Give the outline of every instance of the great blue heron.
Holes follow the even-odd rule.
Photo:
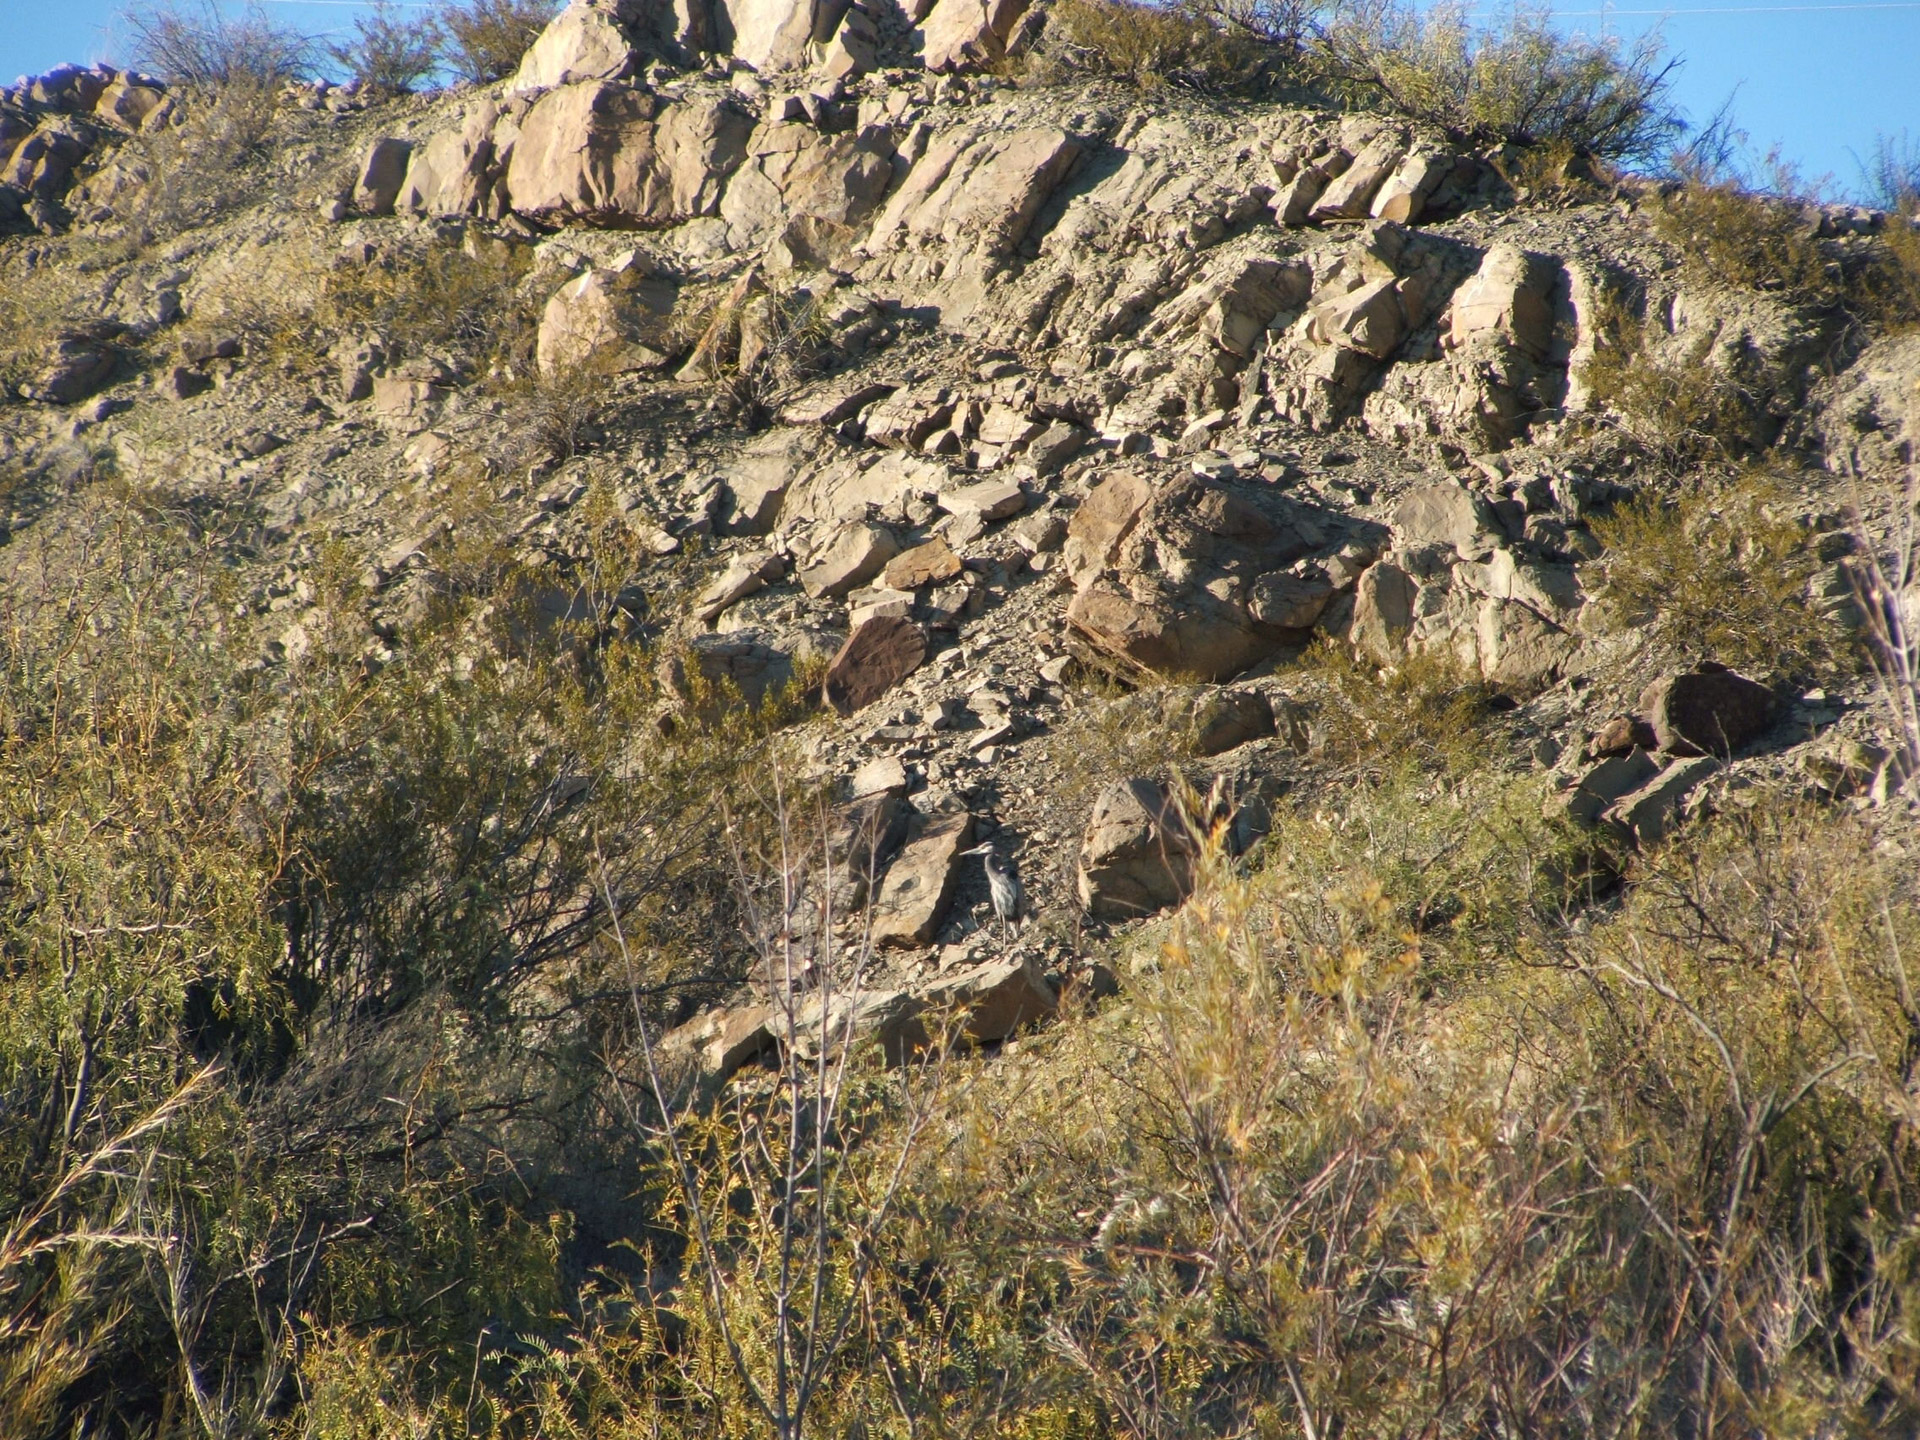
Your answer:
[[[963,855],[978,855],[982,856],[990,890],[992,908],[1003,929],[1003,939],[1006,928],[1016,928],[1023,893],[1022,888],[1010,862],[999,855],[989,841],[964,852]]]

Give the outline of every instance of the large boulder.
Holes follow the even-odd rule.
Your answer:
[[[1450,480],[1418,488],[1402,498],[1392,516],[1393,548],[1359,577],[1348,635],[1357,651],[1390,665],[1409,652],[1442,655],[1496,683],[1531,689],[1564,670],[1577,645],[1577,619],[1585,600],[1576,569],[1509,546],[1488,501]]]
[[[941,977],[918,987],[915,993],[932,1013],[951,1016],[955,1023],[952,1039],[962,1045],[995,1043],[1006,1038],[1021,1027],[1052,1013],[1057,1003],[1052,988],[1031,959],[1023,956],[989,960],[956,974]]]
[[[881,698],[915,671],[926,657],[926,634],[910,620],[899,616],[881,616],[865,620],[856,627],[830,663],[824,683],[824,701],[842,715],[850,715]]]
[[[406,178],[412,147],[409,141],[394,136],[375,139],[364,154],[358,171],[353,193],[354,206],[366,214],[376,216],[391,215]]]
[[[951,901],[961,852],[969,846],[973,832],[971,814],[963,813],[926,819],[909,831],[909,841],[888,869],[873,907],[872,942],[879,947],[913,947],[928,944],[937,932]]]
[[[615,367],[656,365],[667,357],[645,344],[671,313],[678,290],[672,279],[653,271],[635,252],[627,252],[609,265],[588,270],[556,291],[544,308],[536,339],[536,360],[543,375],[553,377],[595,362]]]
[[[459,129],[440,132],[412,150],[404,180],[395,199],[396,208],[419,214],[446,216],[470,215],[497,218],[504,212],[506,197],[501,183],[506,173],[505,159],[496,147],[496,129],[502,116],[497,104],[484,97],[467,109]]]
[[[1721,665],[1708,662],[1689,672],[1662,677],[1644,690],[1639,703],[1640,714],[1653,728],[1659,749],[1674,755],[1725,757],[1747,745],[1771,727],[1776,711],[1776,701],[1770,689]]]
[[[1191,891],[1199,846],[1178,801],[1151,779],[1139,778],[1117,783],[1101,794],[1094,807],[1082,844],[1077,873],[1077,891],[1081,904],[1095,920],[1110,921],[1134,920],[1181,903]]]
[[[1343,517],[1293,500],[1266,487],[1236,486],[1193,474],[1157,490],[1144,480],[1121,472],[1104,481],[1072,520],[1066,543],[1066,567],[1078,590],[1067,609],[1070,641],[1085,658],[1117,669],[1218,681],[1229,678],[1289,644],[1302,642],[1335,588],[1325,571],[1305,557],[1335,549],[1355,526]],[[1311,580],[1326,584],[1317,609],[1304,604],[1303,586]],[[1280,574],[1302,584],[1279,584]]]
[[[875,222],[866,245],[873,254],[903,244],[936,244],[951,248],[975,248],[990,256],[1004,255],[1024,239],[1038,212],[1080,156],[1081,144],[1061,128],[1045,127],[979,134],[964,126],[937,139],[904,179]]]
[[[624,79],[634,74],[643,56],[636,50],[634,39],[620,17],[620,6],[607,0],[574,0],[544,30],[527,51],[506,89],[509,95],[539,92],[583,81]]]
[[[506,181],[514,211],[548,223],[580,222],[615,228],[658,228],[715,212],[727,179],[742,161],[753,118],[729,98],[706,97],[671,103],[632,85],[596,81],[551,89],[536,101],[521,126]]]
[[[878,126],[858,133],[824,134],[809,124],[789,121],[761,125],[748,141],[746,162],[730,181],[719,213],[728,223],[736,244],[747,245],[765,239],[802,217],[817,223],[815,228],[795,237],[810,251],[819,223],[852,229],[864,223],[877,208],[893,180],[892,144]]]
[[[810,44],[826,40],[847,7],[843,0],[715,0],[714,7],[720,43],[732,56],[759,71],[790,69],[807,64]]]

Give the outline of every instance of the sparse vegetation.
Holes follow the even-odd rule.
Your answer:
[[[328,54],[346,71],[350,81],[384,96],[408,93],[441,65],[442,32],[434,18],[412,19],[398,15],[386,0],[375,0],[368,13],[355,15],[353,39],[329,46]]]
[[[1809,589],[1821,565],[1817,540],[1796,515],[1793,497],[1766,469],[1752,468],[1721,484],[1702,476],[1676,499],[1650,494],[1595,520],[1595,530],[1608,549],[1602,598],[1622,622],[1646,626],[1650,642],[1675,654],[1713,658],[1745,671],[1789,679],[1830,678],[1856,670],[1859,656],[1818,609]]]
[[[1664,335],[1645,319],[1635,315],[1619,297],[1606,298],[1596,318],[1596,348],[1581,374],[1604,424],[1617,428],[1671,472],[1679,473],[1706,462],[1751,455],[1770,444],[1774,431],[1763,387],[1724,367],[1715,353],[1715,336],[1710,330],[1684,347],[1657,348]]]
[[[323,220],[309,184],[428,105],[294,110],[282,80],[307,62],[210,8],[158,12],[181,80],[175,124],[119,138],[130,183],[106,219],[0,252],[0,385],[42,365],[61,328],[112,314],[124,369],[71,404],[0,399],[0,1440],[1631,1440],[1920,1434],[1920,1013],[1908,972],[1920,911],[1900,797],[1873,808],[1920,761],[1919,494],[1861,506],[1854,534],[1813,479],[1769,453],[1781,431],[1772,371],[1627,281],[1589,317],[1586,280],[1671,270],[1564,249],[1565,273],[1498,260],[1452,285],[1536,222],[1549,239],[1616,229],[1612,215],[1475,216],[1433,232],[1294,231],[1303,253],[1186,224],[1216,177],[1182,152],[1220,136],[1238,176],[1236,215],[1272,176],[1234,117],[1249,107],[1159,95],[1193,142],[1139,146],[1173,187],[1149,226],[1058,200],[1032,263],[978,255],[1025,138],[951,162],[961,196],[864,261],[834,221],[784,232],[795,271],[762,270],[732,211],[637,241],[457,217]],[[1920,231],[1823,237],[1796,211],[1697,176],[1659,200],[1617,182],[1669,143],[1668,71],[1524,13],[1477,31],[1462,10],[1058,0],[1041,45],[1052,59],[1143,87],[1318,86],[1446,129],[1494,205],[1637,194],[1698,276],[1751,291],[1747,311],[1781,314],[1784,296],[1850,339],[1920,319]],[[1661,752],[1693,784],[1658,828],[1572,810],[1591,753],[1635,770],[1647,717],[1615,707],[1679,663],[1711,658],[1798,695],[1743,759]],[[1135,776],[1186,796],[1188,817],[1146,812],[1127,841],[1143,867],[1196,858],[1185,904],[1135,928],[1083,928],[1062,873],[1097,796]],[[958,896],[911,944],[883,950],[872,846],[949,841],[1018,860],[1032,902],[1025,929],[970,927],[982,852],[890,873],[895,924],[930,877]],[[1084,678],[1108,625],[1155,624],[1182,656],[1257,637],[1271,667],[1222,685]],[[816,125],[769,125],[802,148],[751,157],[836,206],[870,175],[868,91]],[[495,81],[517,65],[551,0],[470,0],[441,14],[447,64]],[[1598,408],[1535,415],[1535,432],[1494,456],[1447,426],[1521,389],[1547,407],[1565,342],[1594,317],[1600,344],[1579,378]],[[589,262],[659,303],[535,365],[547,295]],[[432,72],[426,31],[377,9],[340,59],[397,93]],[[1392,337],[1273,309],[1301,263]],[[1306,357],[1364,371],[1352,428],[1318,427]],[[1809,743],[1772,748],[1794,726],[1877,757],[1833,805]],[[1010,984],[1019,1009],[993,1034],[959,1030],[961,984]],[[647,154],[726,144],[746,118],[646,128]],[[882,692],[849,721],[822,714],[830,654]],[[952,105],[972,83],[915,77],[882,114]],[[976,298],[995,349],[914,317]],[[1884,388],[1848,396],[1883,466]],[[1105,250],[1055,263],[1085,219]],[[1374,659],[1292,622],[1353,628]],[[1424,388],[1389,386],[1385,364],[1421,365]]]
[[[539,33],[558,11],[556,0],[467,0],[446,5],[435,18],[442,36],[442,54],[447,67],[460,79],[475,83],[487,83],[510,76]]]
[[[1417,9],[1398,0],[1364,0],[1334,9],[1315,42],[1314,71],[1339,92],[1400,114],[1486,140],[1525,144],[1558,143],[1606,160],[1631,163],[1663,159],[1683,132],[1670,95],[1675,64],[1653,32],[1630,44],[1564,33],[1544,11],[1519,10],[1493,27],[1475,26],[1461,4]]]
[[[1242,29],[1222,23],[1218,14],[1197,6],[1166,7],[1129,0],[1062,0],[1050,14],[1050,33],[1057,62],[1067,68],[1122,76],[1147,91],[1168,84],[1200,89],[1241,89],[1256,84],[1269,72],[1276,57],[1270,45]]]
[[[125,17],[135,63],[178,85],[211,90],[241,82],[261,85],[308,74],[320,52],[316,39],[272,20],[258,5],[230,14],[212,0],[168,0],[160,5],[132,7]]]

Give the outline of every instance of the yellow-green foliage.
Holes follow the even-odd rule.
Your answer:
[[[1869,325],[1898,330],[1920,322],[1920,235],[1905,212],[1896,209],[1881,235],[1843,247],[1817,239],[1808,203],[1792,195],[1793,176],[1782,174],[1786,198],[1756,192],[1736,182],[1689,181],[1664,197],[1653,210],[1655,232],[1678,248],[1698,281],[1779,295],[1801,304],[1843,308]]]
[[[564,1139],[616,1151],[597,1057],[634,1022],[632,984],[661,1004],[726,983],[741,964],[729,879],[713,865],[728,789],[755,770],[762,726],[662,738],[652,663],[633,645],[594,643],[608,597],[587,573],[579,624],[542,603],[554,581],[502,570],[483,596],[448,594],[401,657],[373,664],[354,566],[323,564],[307,655],[277,671],[254,663],[263,639],[231,569],[201,547],[164,496],[100,484],[84,564],[56,585],[53,552],[16,570],[0,661],[0,1370],[0,1432],[28,1436],[63,1429],[78,1410],[132,1432],[167,1414],[215,1434],[282,1409],[305,1333],[372,1337],[428,1408],[451,1393],[464,1417],[515,1368],[484,1337],[550,1333],[560,1309],[564,1219],[528,1174],[562,1162]],[[624,960],[598,944],[609,895],[640,949]],[[37,531],[14,545],[66,543]]]
[[[1650,494],[1595,520],[1595,532],[1607,548],[1601,602],[1623,623],[1649,625],[1653,643],[1668,651],[1713,658],[1739,669],[1786,678],[1834,677],[1856,669],[1859,656],[1845,634],[1819,610],[1808,589],[1821,567],[1813,537],[1795,516],[1794,497],[1768,471],[1751,470],[1721,482],[1705,477],[1676,500]]]
[[[1447,653],[1411,652],[1386,670],[1339,644],[1322,640],[1303,656],[1301,666],[1286,677],[1315,705],[1314,721],[1320,745],[1332,761],[1393,772],[1409,764],[1461,775],[1486,759],[1489,739],[1485,726],[1494,689]]]
[[[1916,1400],[1902,1341],[1913,1290],[1900,1256],[1917,1236],[1896,1197],[1913,1174],[1904,1075],[1916,1029],[1898,961],[1920,935],[1910,900],[1847,822],[1786,811],[1736,819],[1653,861],[1620,914],[1577,935],[1527,891],[1525,867],[1493,867],[1485,887],[1518,918],[1518,941],[1489,951],[1487,968],[1436,991],[1423,978],[1433,940],[1405,921],[1407,891],[1343,834],[1285,829],[1271,870],[1240,881],[1218,871],[1174,928],[1134,1003],[1056,1035],[1038,1056],[982,1070],[958,1118],[956,1149],[930,1158],[915,1190],[921,1229],[898,1265],[932,1267],[949,1334],[985,1329],[1002,1406],[1031,1414],[1078,1406],[1116,1433],[1468,1434],[1491,1412],[1522,1433],[1670,1433],[1682,1424],[1771,1435],[1789,1414],[1837,1426],[1871,1413],[1877,1426],[1913,1424]],[[1578,1388],[1540,1382],[1597,1349],[1612,1358]],[[1355,794],[1351,811],[1397,799]]]
[[[529,344],[536,317],[515,290],[531,263],[529,251],[506,243],[481,239],[471,246],[436,244],[379,255],[365,263],[339,260],[323,279],[320,301],[310,321],[330,332],[350,335],[377,332],[410,353],[447,348],[476,362],[505,361],[512,346]]]

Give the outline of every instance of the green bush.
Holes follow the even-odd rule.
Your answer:
[[[1796,680],[1837,678],[1858,670],[1858,646],[1818,607],[1809,590],[1821,566],[1813,536],[1794,518],[1795,496],[1766,471],[1751,470],[1718,485],[1703,478],[1677,499],[1650,494],[1593,521],[1595,532],[1606,547],[1600,602],[1621,622],[1649,627],[1649,642],[1665,652],[1718,660],[1739,669]]]
[[[1684,130],[1672,103],[1673,65],[1652,33],[1627,46],[1615,40],[1564,34],[1545,11],[1518,10],[1491,28],[1474,26],[1463,4],[1418,9],[1399,0],[1361,0],[1333,8],[1312,49],[1313,65],[1323,84],[1358,101],[1489,141],[1529,145],[1557,142],[1605,159],[1631,163],[1662,160]]]
[[[1678,354],[1655,353],[1652,343],[1661,332],[1630,312],[1617,298],[1604,301],[1595,320],[1596,347],[1579,374],[1605,424],[1615,427],[1668,470],[1679,474],[1703,463],[1753,455],[1771,444],[1776,423],[1767,413],[1766,388],[1715,362],[1714,337],[1710,332]]]
[[[764,722],[663,738],[650,657],[600,632],[611,594],[583,573],[584,603],[548,606],[553,576],[501,571],[479,596],[451,591],[398,655],[373,653],[355,566],[324,563],[303,657],[264,669],[245,591],[182,508],[108,480],[96,486],[86,568],[60,586],[57,550],[12,572],[0,716],[0,1376],[0,1432],[66,1433],[77,1415],[130,1434],[184,1416],[206,1433],[254,1433],[298,1393],[294,1365],[311,1335],[368,1336],[400,1351],[416,1392],[479,1405],[515,1371],[511,1338],[561,1335],[566,1223],[545,1183],[591,1157],[613,1165],[624,1144],[599,1061],[634,1025],[735,981],[743,963],[731,883],[712,867],[729,788],[762,763]],[[623,960],[602,943],[610,904],[641,948]],[[40,531],[14,545],[65,543]]]

